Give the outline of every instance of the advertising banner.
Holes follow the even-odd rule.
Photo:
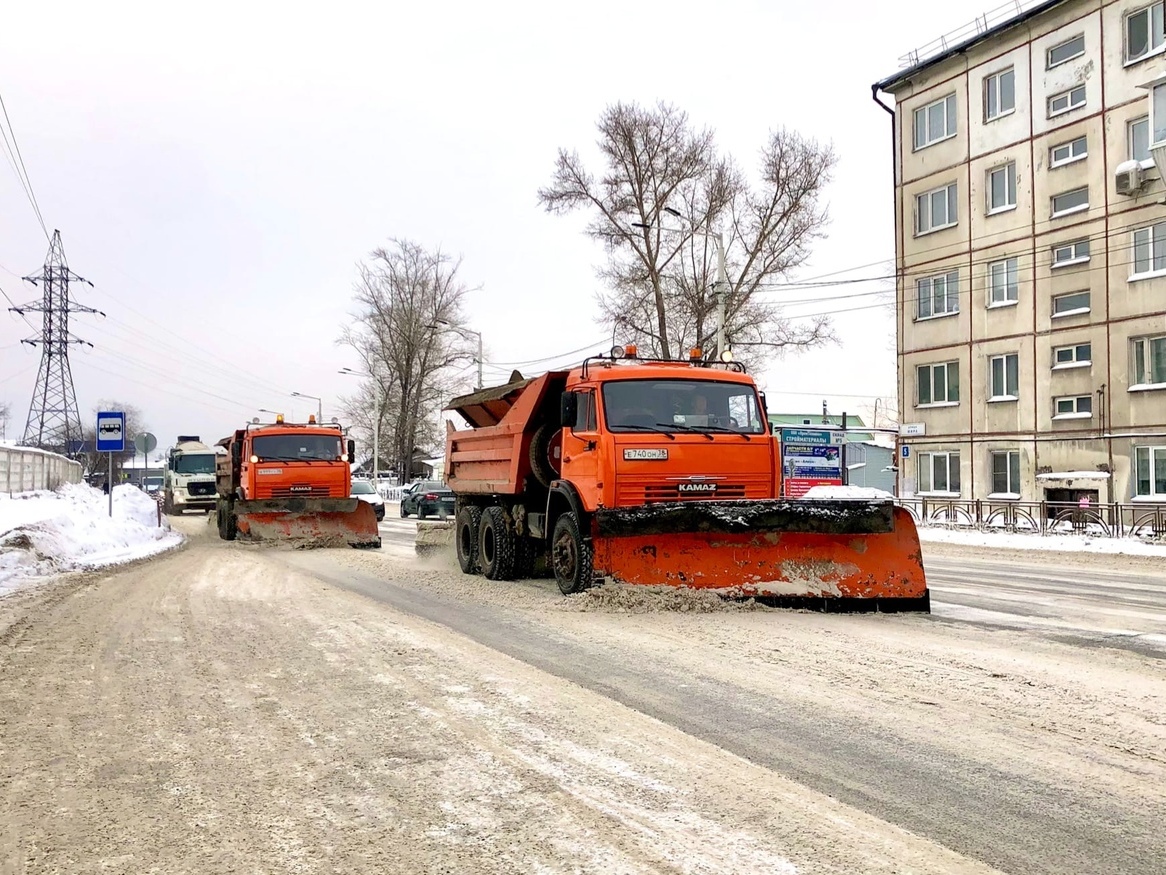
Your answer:
[[[800,429],[781,429],[781,446],[783,477],[783,497],[800,498],[814,486],[823,485],[843,485],[842,472],[841,447],[844,437],[841,431]]]

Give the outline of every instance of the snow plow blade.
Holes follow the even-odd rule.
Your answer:
[[[372,505],[359,499],[294,498],[244,501],[236,501],[234,506],[239,539],[255,541],[289,541],[305,546],[339,546],[344,544],[359,548],[380,548],[381,542],[375,511]]]
[[[715,590],[728,597],[753,598],[768,604],[826,610],[891,611],[930,611],[918,531],[909,513],[889,501],[839,500],[694,501],[598,511],[593,532],[593,569],[598,578],[608,577],[626,584],[681,586]]]

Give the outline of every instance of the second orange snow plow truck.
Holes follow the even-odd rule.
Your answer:
[[[524,380],[516,372],[508,384],[456,398],[448,405],[473,427],[464,431],[448,426],[445,466],[446,480],[456,496],[456,547],[461,570],[499,579],[529,576],[538,556],[546,557],[563,594],[575,593],[607,578],[628,584],[685,586],[713,590],[732,597],[755,597],[776,604],[855,610],[930,610],[918,532],[909,514],[890,500],[781,499],[780,448],[768,425],[761,395],[741,365],[700,363],[698,350],[689,362],[637,360],[634,347],[616,348],[609,357],[587,359],[581,367]]]
[[[354,547],[381,547],[381,540],[373,506],[352,496],[350,464],[355,448],[338,426],[317,424],[312,416],[307,424],[285,423],[281,415],[274,424],[252,424],[217,442],[228,451],[218,456],[216,516],[220,537],[226,540],[242,539],[259,541],[282,540],[324,545],[346,543]]]

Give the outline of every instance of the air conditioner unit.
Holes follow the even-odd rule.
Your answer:
[[[1146,182],[1144,170],[1139,161],[1132,160],[1121,163],[1115,172],[1116,192],[1121,195],[1133,195],[1139,192]]]

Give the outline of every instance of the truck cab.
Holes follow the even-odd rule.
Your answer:
[[[176,444],[168,453],[162,488],[164,513],[180,515],[189,508],[208,512],[214,508],[216,503],[215,479],[216,465],[216,449],[201,442],[199,436],[180,435]]]

